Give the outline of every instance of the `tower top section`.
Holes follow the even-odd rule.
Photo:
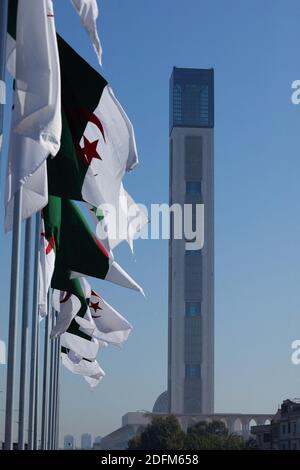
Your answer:
[[[203,69],[181,68],[174,67],[172,73],[170,80],[170,134],[174,127],[184,127],[213,128],[214,126],[214,69]]]

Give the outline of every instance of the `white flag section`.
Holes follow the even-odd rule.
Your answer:
[[[133,126],[122,107],[114,95],[108,84],[103,91],[98,105],[94,111],[93,116],[87,125],[80,143],[81,148],[85,148],[86,142],[97,142],[97,155],[91,160],[83,182],[82,191],[83,200],[95,207],[104,205],[108,207],[116,208],[119,204],[120,191],[122,179],[126,171],[131,171],[138,163],[138,159]],[[113,238],[109,231],[108,238]]]
[[[149,220],[145,211],[140,205],[136,204],[132,197],[126,191],[122,183],[121,183],[119,195],[119,204],[114,208],[110,208],[105,205],[100,208],[92,208],[90,210],[97,228],[96,229],[98,238],[104,243],[107,248],[112,250],[123,241],[127,241],[133,253],[133,241],[137,234],[143,227],[149,223]]]
[[[45,317],[48,312],[48,292],[50,288],[52,276],[54,271],[55,265],[55,242],[53,237],[48,241],[45,236],[45,232],[44,221],[41,217],[40,241],[39,264],[39,286],[38,301],[39,309],[38,307],[40,317]]]
[[[26,218],[42,208],[47,204],[47,184],[46,165],[45,161],[49,154],[55,155],[59,151],[62,127],[61,118],[61,87],[59,59],[54,18],[53,5],[51,0],[19,0],[17,16],[16,42],[10,37],[8,43],[8,68],[15,79],[14,106],[11,125],[6,193],[6,230],[10,230],[12,225],[12,215],[14,196],[22,184],[23,188],[22,218]]]
[[[99,377],[99,374],[98,374],[94,376],[84,376],[84,378],[89,385],[90,385],[91,389],[94,389],[102,379],[103,377],[103,375]]]
[[[119,345],[126,341],[133,327],[128,321],[94,291],[90,287],[85,278],[80,278],[80,283],[88,303],[88,307],[83,318],[76,316],[81,307],[81,303],[79,299],[76,295],[54,289],[52,297],[52,305],[58,314],[56,324],[53,328],[50,337],[54,338],[66,332],[74,318],[80,327],[80,330],[89,336],[97,339],[100,347],[105,347],[108,343],[117,344]]]
[[[71,0],[74,7],[78,13],[82,24],[88,33],[98,58],[100,65],[102,65],[102,49],[99,37],[98,35],[96,21],[98,17],[99,12],[97,2],[96,0]]]
[[[105,372],[101,368],[96,360],[92,361],[82,358],[72,351],[70,350],[66,352],[62,351],[61,353],[62,363],[66,368],[75,374],[78,374],[84,376],[91,387],[94,388],[105,375]]]
[[[56,323],[51,332],[50,337],[54,338],[66,332],[72,321],[77,314],[81,308],[81,302],[79,298],[74,294],[69,293],[54,289],[52,295],[52,305],[55,310],[58,314],[56,321]],[[89,299],[91,295],[91,288],[89,284],[84,277],[78,279],[79,280],[83,293],[86,299]]]
[[[93,338],[87,339],[82,337],[77,334],[66,332],[61,335],[61,346],[71,350],[75,352],[79,356],[91,360],[95,360],[99,349],[99,344],[97,340]]]
[[[128,321],[106,302],[94,291],[92,291],[89,303],[89,311],[84,318],[76,317],[76,321],[81,327],[81,329],[91,336],[105,342],[119,345],[126,341],[133,327]]]
[[[55,289],[52,294],[52,305],[58,313],[56,323],[51,332],[50,337],[52,339],[62,334],[67,330],[71,323],[73,319],[79,311],[81,307],[81,303],[79,299],[76,295],[65,292],[60,291]]]
[[[76,295],[65,292],[54,290],[52,302],[55,309],[58,313],[56,324],[51,333],[51,339],[60,334],[62,350],[61,355],[63,365],[73,373],[83,375],[90,387],[94,388],[105,375],[95,359],[99,350],[111,344],[121,346],[127,339],[133,327],[129,322],[95,292],[91,288],[89,284],[83,276],[80,280],[81,286],[84,296],[87,300],[87,309],[84,318],[77,316],[82,304]],[[78,331],[73,326],[73,333],[70,332],[69,326],[74,318],[78,325]]]

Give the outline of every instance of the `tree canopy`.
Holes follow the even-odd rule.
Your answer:
[[[239,450],[247,448],[253,448],[253,442],[250,447],[241,436],[229,433],[227,428],[222,421],[213,421],[211,422],[201,421],[188,428],[186,433],[183,432],[177,419],[174,415],[163,417],[154,417],[149,425],[138,435],[129,441],[128,445],[128,449],[135,450],[216,450],[220,449],[229,450]]]

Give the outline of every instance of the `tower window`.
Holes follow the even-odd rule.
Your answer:
[[[192,197],[197,197],[201,198],[201,182],[187,181],[186,184],[186,195]]]
[[[186,302],[185,307],[185,313],[187,317],[192,317],[199,316],[201,313],[201,303],[199,302]]]
[[[200,365],[192,364],[194,365],[188,364],[187,364],[185,368],[185,374],[186,378],[193,379],[199,379],[201,375],[201,367]]]

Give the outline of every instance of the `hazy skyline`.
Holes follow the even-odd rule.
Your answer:
[[[155,0],[151,2],[106,0],[99,1],[100,15],[98,25],[103,47],[104,69],[100,69],[88,38],[68,0],[55,0],[57,29],[68,42],[107,79],[130,117],[135,127],[141,166],[125,178],[125,185],[137,202],[146,204],[168,202],[168,123],[169,79],[173,66],[215,68],[215,403],[217,412],[275,412],[278,404],[285,398],[299,395],[300,368],[291,364],[291,342],[300,338],[300,252],[299,248],[300,152],[299,133],[300,107],[291,103],[291,83],[300,78],[300,60],[298,56],[300,5],[296,0],[240,2],[236,0],[188,0],[184,5],[178,0]],[[121,416],[128,411],[143,409],[151,410],[158,395],[167,388],[167,271],[168,241],[136,241],[134,258],[125,244],[115,251],[116,260],[145,288],[146,300],[140,295],[101,281],[91,280],[92,285],[133,324],[134,330],[122,350],[109,347],[98,358],[107,375],[94,392],[90,392],[84,380],[61,369],[60,442],[65,434],[74,434],[78,443],[80,434],[105,435],[121,425]],[[10,267],[10,236],[5,236],[2,229],[0,235],[2,319],[0,330],[0,339],[7,338]],[[8,96],[4,152],[2,156],[2,199],[7,143],[8,118],[11,100]],[[0,390],[5,390],[6,368],[0,364]],[[0,412],[1,426],[0,441],[3,437],[4,413]],[[0,410],[5,406],[4,393],[0,393]],[[2,201],[0,215],[3,222]]]

